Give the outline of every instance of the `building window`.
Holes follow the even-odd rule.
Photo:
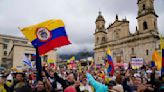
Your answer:
[[[7,56],[7,51],[4,51],[4,56]]]
[[[105,37],[102,37],[102,43],[105,43]]]
[[[3,47],[3,49],[7,49],[7,44],[4,44]]]
[[[149,50],[146,50],[146,54],[148,57],[149,53]]]
[[[146,9],[146,5],[144,3],[142,7],[143,9],[144,11]]]
[[[134,56],[134,48],[132,48],[132,53]]]
[[[25,55],[29,60],[29,56],[31,56],[27,53],[25,53]]]
[[[146,21],[144,22],[143,23],[143,28],[144,30],[148,29],[148,26]]]

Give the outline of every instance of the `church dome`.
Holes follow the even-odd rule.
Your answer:
[[[104,17],[101,15],[101,11],[99,11],[99,15],[96,20],[96,22],[99,21],[105,21]]]

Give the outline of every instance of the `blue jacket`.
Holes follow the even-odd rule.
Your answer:
[[[93,78],[91,74],[88,73],[86,74],[89,84],[91,84],[91,86],[93,86],[96,91],[97,92],[108,92],[108,86],[107,86],[104,84],[98,82]]]

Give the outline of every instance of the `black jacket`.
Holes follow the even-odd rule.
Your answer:
[[[59,77],[57,73],[55,73],[54,76],[57,81],[62,85],[63,89],[63,90],[69,86],[73,85],[74,83],[75,82],[70,83],[72,82],[67,82],[69,81],[62,79],[64,78]],[[80,91],[79,87],[76,87],[76,91],[79,92],[80,92]]]

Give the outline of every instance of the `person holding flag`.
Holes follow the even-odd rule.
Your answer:
[[[67,62],[69,67],[72,69],[74,68],[75,64],[75,56],[72,56]]]

